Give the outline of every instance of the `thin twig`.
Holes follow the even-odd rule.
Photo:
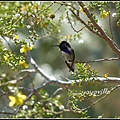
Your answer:
[[[78,20],[83,24],[84,24],[85,27],[89,29],[87,30],[89,30],[93,33],[100,37],[102,36],[97,32],[95,31],[91,28],[90,27],[87,23],[83,22],[85,21],[81,19],[80,16],[78,16],[71,8],[70,10],[77,19]]]
[[[26,53],[28,60],[37,72],[41,75],[43,76],[41,77],[44,77],[47,81],[54,80],[52,79],[56,80],[57,79],[53,76],[49,76],[51,75],[45,74],[47,73],[43,71],[36,63],[31,56],[31,55],[30,51]]]
[[[53,2],[49,5],[43,10],[38,13],[38,17],[42,12],[44,12],[50,8],[54,3]]]
[[[52,13],[54,14],[58,11],[59,11],[63,4],[62,4]]]
[[[85,63],[96,62],[109,61],[116,60],[120,60],[119,58],[103,58],[105,59],[92,60],[83,62],[78,60],[75,61],[75,63]]]
[[[31,81],[33,91],[34,89],[34,84],[32,79],[29,75],[28,77]]]
[[[117,54],[118,57],[120,57],[120,49],[119,49],[117,44],[107,35],[106,34],[104,30],[100,27],[92,17],[90,13],[86,7],[83,6],[85,6],[83,2],[78,2],[78,3],[82,8],[84,12],[85,12],[87,16],[90,20],[94,26],[99,32],[99,34],[98,34],[95,32],[92,31],[94,30],[90,30],[88,26],[86,26],[88,29],[94,33],[105,40],[109,45],[113,51]],[[78,16],[77,18],[79,18]]]
[[[76,30],[73,26],[69,18],[68,11],[67,14],[68,17],[67,17],[72,29],[75,30],[73,31],[77,33],[81,31],[85,28],[85,26],[80,29],[81,30]]]
[[[54,1],[54,3],[55,3],[63,5],[70,7],[74,10],[78,10],[70,4],[69,5],[70,1],[68,4],[64,1],[62,2]]]
[[[50,98],[54,97],[58,92],[63,90],[63,88],[58,88],[51,96]]]
[[[112,25],[111,19],[111,15],[109,11],[108,7],[107,7],[109,14],[108,13],[109,17],[109,24],[111,35],[112,41],[113,39],[113,35],[112,28],[111,23]]]
[[[0,111],[0,115],[1,114],[13,115],[13,112],[12,112]]]

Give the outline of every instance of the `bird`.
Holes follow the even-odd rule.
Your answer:
[[[58,45],[52,45],[54,46],[58,46],[59,47],[62,59],[64,60],[66,64],[69,69],[69,73],[70,71],[74,72],[75,70],[75,60],[74,62],[75,58],[75,54],[74,51],[70,45],[67,41],[60,41],[62,42]]]

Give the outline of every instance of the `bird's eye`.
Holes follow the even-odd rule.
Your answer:
[[[65,47],[65,44],[61,45],[64,47]]]

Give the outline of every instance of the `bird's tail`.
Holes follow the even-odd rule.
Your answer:
[[[66,64],[70,70],[69,69],[69,73],[70,71],[74,72],[75,70],[75,62],[73,61],[71,62],[65,61]]]

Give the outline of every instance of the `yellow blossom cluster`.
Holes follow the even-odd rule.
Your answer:
[[[6,61],[9,61],[9,55],[7,53],[4,57],[5,62]]]
[[[14,106],[22,105],[25,99],[27,98],[25,94],[24,96],[21,92],[19,92],[14,96],[10,96],[8,97],[10,100],[9,106],[11,107]]]
[[[25,53],[33,49],[34,45],[32,43],[29,48],[27,44],[24,45],[22,45],[20,51],[20,53]]]
[[[100,17],[103,19],[107,17],[109,13],[110,12],[108,12],[104,10],[100,12]]]
[[[90,64],[87,65],[87,67],[86,65],[84,69],[86,70],[90,69]]]
[[[28,66],[25,62],[25,60],[20,60],[19,63],[23,68],[28,68]]]
[[[68,39],[72,39],[72,35],[66,35],[65,37]]]
[[[28,68],[28,64],[26,64],[25,60],[19,60],[19,65],[23,67],[21,68]],[[8,54],[7,54],[5,56],[4,54],[4,59],[8,64],[10,62],[12,57]]]
[[[13,40],[18,40],[18,35],[17,35],[15,36],[14,36]]]
[[[33,49],[34,45],[32,43],[29,48],[27,44],[24,45],[21,45],[20,53],[25,53]],[[20,60],[19,63],[23,68],[28,68],[28,66],[25,62],[25,60]]]
[[[104,76],[106,78],[108,78],[109,73],[105,73]]]

